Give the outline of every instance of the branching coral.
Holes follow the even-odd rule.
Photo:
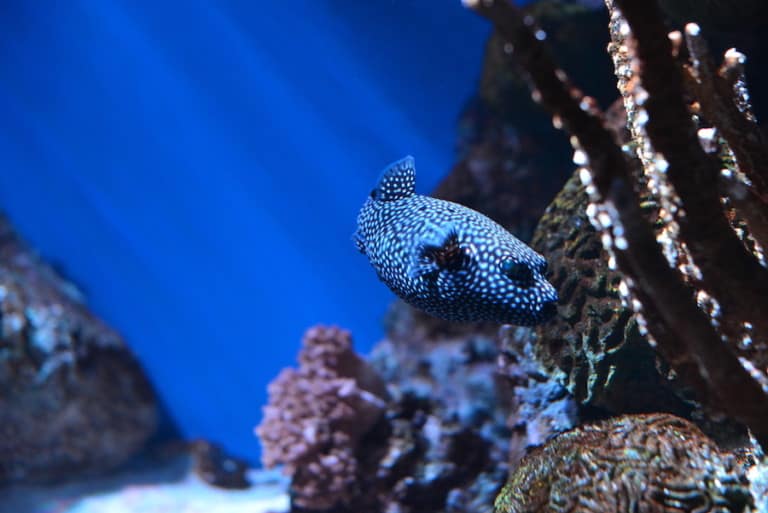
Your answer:
[[[358,442],[383,414],[386,404],[387,393],[384,384],[371,368],[353,351],[350,333],[339,328],[318,326],[308,330],[304,336],[303,347],[299,355],[299,369],[285,369],[268,387],[270,402],[264,409],[264,421],[255,429],[263,445],[263,462],[265,466],[285,465],[285,472],[293,477],[291,487],[294,503],[300,507],[319,510],[332,508],[349,500],[356,479],[357,463],[355,452]]]
[[[765,248],[768,244],[768,156],[768,147],[749,104],[744,73],[745,56],[734,49],[727,50],[721,67],[716,70],[698,25],[688,24],[685,35],[687,49],[692,63],[684,65],[683,72],[684,83],[691,97],[696,99],[692,109],[701,116],[700,123],[709,120],[711,127],[699,131],[699,136],[722,137],[727,145],[716,145],[715,149],[721,150],[720,160],[735,159],[737,169],[750,183],[751,187],[746,186],[745,181],[721,172],[722,192],[745,220],[753,237]],[[686,49],[680,47],[681,38],[674,33],[672,40],[678,52]]]
[[[728,333],[737,333],[739,324],[746,322],[751,324],[756,337],[763,339],[768,335],[768,324],[763,303],[768,286],[768,272],[740,240],[723,213],[719,191],[721,162],[706,154],[700,143],[697,128],[686,104],[682,69],[673,57],[673,43],[668,36],[657,7],[631,2],[617,2],[622,8],[621,12],[609,2],[612,14],[611,27],[612,42],[610,49],[618,65],[617,70],[639,156],[643,162],[646,174],[669,184],[675,205],[670,209],[668,222],[679,224],[679,238],[683,241],[698,272],[694,274],[703,290],[717,301],[720,310],[719,321]],[[743,171],[747,171],[759,185],[763,179],[761,170],[753,166],[763,152],[743,151],[739,145]],[[693,82],[700,90],[713,89],[719,82],[700,74]],[[737,109],[732,96],[728,99],[744,125],[752,125]],[[689,25],[689,33],[693,41],[698,41],[698,30]],[[705,69],[700,58],[695,58],[694,69]],[[722,123],[734,139],[730,123]],[[750,131],[741,136],[748,142]],[[710,107],[713,113],[726,111]],[[749,146],[760,146],[759,141]]]
[[[575,161],[592,199],[589,212],[624,279],[621,289],[632,306],[643,315],[644,325],[669,364],[694,388],[700,401],[746,424],[764,447],[768,444],[768,396],[757,381],[766,371],[736,357],[736,337],[748,335],[758,345],[767,343],[768,271],[732,227],[733,213],[723,208],[720,166],[724,163],[703,151],[686,97],[696,88],[685,89],[681,64],[676,59],[656,2],[621,0],[607,2],[612,14],[612,48],[634,142],[621,148],[614,142],[595,103],[574,87],[548,54],[543,42],[546,35],[535,28],[533,20],[504,0],[464,0],[468,6],[490,19],[508,42],[509,53],[515,55],[528,74],[535,98],[552,114],[554,123],[570,132]],[[761,152],[745,144],[733,151],[735,169],[756,175],[742,185],[760,200],[759,181],[763,173]],[[742,96],[735,95],[728,100],[736,103],[737,109],[719,109],[723,117],[738,114],[752,124]],[[640,198],[658,199],[657,218],[650,218]],[[699,84],[708,80],[695,61],[693,82]],[[760,149],[762,142],[748,124],[750,144]],[[733,121],[733,126],[743,126],[744,120]],[[715,115],[709,122],[719,123]]]

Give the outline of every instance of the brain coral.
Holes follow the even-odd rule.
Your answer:
[[[693,424],[680,418],[665,414],[625,416],[578,428],[557,437],[524,458],[496,500],[496,513],[540,512],[544,513],[631,512],[635,513],[732,512],[753,511],[747,480],[734,455],[723,452]]]
[[[537,328],[536,357],[549,373],[559,378],[580,403],[593,405],[615,413],[635,413],[653,411],[666,411],[685,415],[688,408],[673,394],[663,368],[659,368],[653,349],[641,334],[631,310],[623,306],[618,289],[621,279],[620,273],[609,269],[607,253],[603,249],[599,234],[592,228],[586,213],[588,199],[583,187],[574,174],[547,209],[534,234],[531,246],[547,258],[551,272],[550,281],[558,290],[560,301],[557,318]]]

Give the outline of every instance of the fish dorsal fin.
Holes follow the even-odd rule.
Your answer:
[[[407,156],[387,166],[382,172],[376,187],[371,194],[375,200],[384,201],[394,201],[408,197],[415,194],[415,159],[411,156]]]

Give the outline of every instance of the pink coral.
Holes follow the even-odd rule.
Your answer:
[[[353,351],[350,333],[337,327],[315,326],[306,332],[298,359],[300,369],[284,369],[269,386],[269,404],[264,407],[264,419],[256,430],[263,447],[262,462],[266,466],[284,465],[285,473],[292,476],[293,499],[297,505],[310,509],[326,509],[347,501],[356,478],[357,464],[354,453],[359,440],[380,418],[385,409],[387,394],[383,380]]]

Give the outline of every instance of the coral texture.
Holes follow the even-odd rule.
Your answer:
[[[256,429],[263,446],[262,460],[265,466],[283,465],[287,474],[292,476],[291,489],[293,502],[300,507],[317,510],[327,509],[347,504],[352,498],[357,477],[357,460],[355,454],[358,442],[381,417],[386,405],[387,393],[383,384],[373,370],[353,351],[350,333],[335,327],[318,326],[308,330],[304,336],[298,369],[285,369],[269,386],[269,403],[264,409],[264,420]]]
[[[370,366],[352,352],[349,334],[337,328],[314,327],[307,332],[299,358],[300,368],[284,370],[270,386],[270,402],[257,432],[262,441],[264,465],[282,464],[291,477],[292,513],[319,511],[341,513],[385,511],[395,513],[465,513],[486,509],[500,489],[507,474],[509,430],[506,426],[510,389],[507,382],[496,375],[497,348],[489,335],[469,335],[462,330],[450,336],[419,325],[426,319],[401,302],[395,305],[398,329],[376,347],[370,359]]]
[[[719,512],[724,513],[752,511],[752,501],[747,480],[735,457],[723,452],[691,423],[671,415],[655,414],[619,417],[593,425],[585,425],[557,437],[525,458],[513,474],[496,502],[496,513],[546,512],[642,512],[646,513],[693,512]]]
[[[362,487],[376,492],[379,499],[364,510],[406,513],[468,513],[487,509],[505,479],[510,431],[506,424],[511,395],[509,383],[496,373],[497,348],[492,334],[483,332],[483,327],[475,325],[475,334],[462,329],[452,330],[450,325],[437,330],[433,321],[401,303],[396,303],[390,316],[390,329],[387,338],[376,346],[369,360],[388,384],[394,401],[387,415],[390,424],[388,437],[366,447],[366,452],[377,450],[381,453],[371,464],[371,473],[378,476]]]
[[[101,472],[120,464],[139,449],[154,431],[157,421],[157,407],[155,395],[141,368],[118,334],[89,313],[78,290],[39,259],[15,234],[6,219],[0,219],[0,435],[0,481],[47,481]]]
[[[555,435],[574,427],[579,420],[577,402],[564,386],[554,377],[555,373],[548,373],[537,360],[534,355],[536,340],[529,329],[507,326],[500,330],[501,350],[499,358],[499,372],[508,379],[513,389],[513,396],[509,408],[508,426],[513,430],[510,442],[509,462],[512,469],[516,468],[521,458],[532,448],[540,445]]]
[[[655,351],[641,333],[631,308],[624,306],[619,289],[622,274],[609,268],[607,252],[603,249],[599,234],[591,225],[587,214],[588,196],[578,177],[574,174],[547,209],[536,230],[532,245],[545,256],[550,264],[551,279],[561,297],[558,315],[552,321],[538,328],[534,352],[549,374],[558,376],[578,401],[616,413],[663,411],[683,413],[691,409],[673,394],[662,365],[658,366]]]
[[[756,506],[757,513],[768,513],[768,463],[765,458],[752,465],[748,472],[748,476],[750,483],[750,490]]]

